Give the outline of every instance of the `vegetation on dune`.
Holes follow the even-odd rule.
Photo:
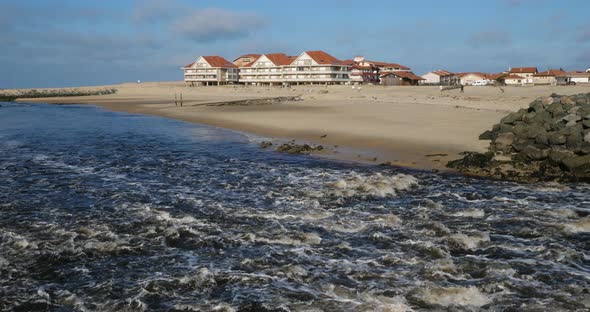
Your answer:
[[[60,89],[38,90],[33,89],[29,90],[23,90],[15,92],[5,93],[0,93],[0,101],[13,101],[20,98],[34,98],[57,97],[86,96],[105,95],[117,93],[117,89],[111,88],[105,88],[103,89],[88,90],[74,89]]]

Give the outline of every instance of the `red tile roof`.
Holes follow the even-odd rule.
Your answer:
[[[371,63],[378,67],[385,67],[398,68],[402,70],[409,70],[410,68],[406,66],[394,63],[381,62],[375,61],[365,61]]]
[[[382,72],[380,76],[381,77],[383,77],[391,75],[397,76],[402,78],[406,78],[412,80],[427,80],[423,78],[414,74],[413,72],[405,71],[395,71],[393,72]]]
[[[461,77],[471,74],[478,76],[481,78],[487,79],[489,75],[485,73],[479,72],[464,72],[462,73],[455,73],[454,76]]]
[[[193,62],[184,66],[183,68],[188,68],[192,66],[192,65],[197,61]]]
[[[283,53],[271,53],[269,54],[264,54],[271,62],[277,66],[281,66],[288,65],[293,61],[290,57]]]
[[[237,66],[232,63],[228,61],[224,58],[219,56],[202,56],[202,58],[204,58],[207,63],[213,67],[232,68],[237,68]]]
[[[557,77],[562,76],[566,76],[567,74],[566,72],[560,69],[552,69],[532,75],[535,76],[553,76]]]
[[[321,65],[341,65],[341,61],[334,57],[323,51],[317,50],[319,51],[306,51],[305,53],[311,57],[315,62]]]
[[[510,73],[530,73],[534,74],[538,72],[537,68],[535,67],[514,67],[516,68],[511,68]]]
[[[241,58],[249,58],[256,59],[262,54],[244,54],[246,55],[242,55],[233,60],[233,62],[234,62],[240,59]]]
[[[518,75],[512,74],[510,74],[502,78],[507,79],[525,79],[527,78]]]
[[[345,65],[352,66],[355,64],[354,60],[348,59],[347,60],[343,60],[342,59],[341,64]]]
[[[453,74],[454,73],[444,70],[439,70],[431,72],[433,73],[440,76],[448,76]]]

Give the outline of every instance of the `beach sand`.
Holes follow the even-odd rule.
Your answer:
[[[398,87],[364,86],[360,88],[349,86],[294,86],[290,88],[241,86],[199,87],[187,87],[181,82],[128,83],[110,86],[84,87],[80,89],[116,88],[119,92],[111,95],[76,97],[23,99],[18,101],[27,102],[95,104],[110,110],[160,116],[247,132],[273,139],[279,142],[293,139],[298,143],[322,144],[328,151],[320,156],[343,160],[376,163],[384,163],[415,168],[445,170],[446,161],[458,158],[458,153],[465,151],[486,151],[489,141],[478,141],[479,134],[490,128],[509,112],[525,107],[535,98],[553,93],[568,94],[590,92],[590,86],[560,86],[504,87],[505,93],[495,87],[465,87],[465,93],[459,93],[458,89],[441,92],[438,87]],[[264,105],[206,105],[210,103],[218,103],[237,100],[271,98],[280,96],[300,96],[302,101],[290,101]],[[183,96],[183,107],[175,106],[174,95]]]

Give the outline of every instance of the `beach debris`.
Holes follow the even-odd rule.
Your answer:
[[[253,99],[230,101],[216,102],[210,103],[196,104],[192,106],[239,106],[262,105],[267,105],[278,104],[282,102],[303,101],[302,96],[285,96],[281,97]]]
[[[278,152],[292,154],[309,154],[313,152],[320,151],[324,150],[324,149],[323,145],[311,146],[307,144],[303,144],[301,145],[293,143],[285,143],[280,146],[275,150]]]
[[[435,153],[433,154],[426,154],[425,157],[444,157],[449,155],[445,153]]]
[[[327,134],[323,134],[325,135],[321,135],[320,138],[326,138],[327,136]]]
[[[497,178],[528,182],[557,180],[562,181],[583,181],[590,182],[590,121],[587,117],[590,113],[590,93],[573,95],[561,95],[553,94],[548,97],[541,97],[530,103],[529,107],[509,114],[501,119],[491,130],[487,130],[478,137],[482,140],[490,140],[489,153],[466,153],[462,159],[451,161],[446,165],[463,172]]]

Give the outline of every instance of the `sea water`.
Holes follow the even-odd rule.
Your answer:
[[[586,311],[590,308],[590,188],[584,184],[516,184],[380,166],[346,164],[298,155],[285,155],[257,148],[256,139],[235,132],[155,117],[110,112],[95,107],[0,103],[0,310],[41,311],[451,311]]]

